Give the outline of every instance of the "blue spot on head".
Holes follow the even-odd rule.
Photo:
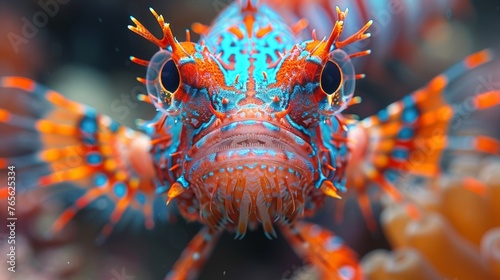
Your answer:
[[[119,198],[121,198],[125,196],[127,191],[127,189],[124,183],[120,182],[116,182],[113,188],[115,195]]]
[[[293,153],[289,151],[285,151],[285,153],[288,159],[293,159],[295,157],[294,153]]]

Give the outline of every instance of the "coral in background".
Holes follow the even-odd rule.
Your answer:
[[[361,260],[366,279],[371,280],[440,280],[445,279],[478,280],[500,279],[500,159],[482,159],[474,157],[459,157],[454,162],[449,175],[435,179],[427,183],[425,187],[411,187],[412,191],[406,193],[410,199],[419,206],[422,211],[418,219],[410,217],[405,204],[395,204],[391,202],[383,211],[381,217],[382,228],[392,247],[392,251],[379,249],[368,254]],[[318,280],[318,275],[314,270],[306,266],[295,273],[292,280]]]
[[[371,253],[362,260],[367,279],[496,279],[500,279],[500,160],[483,160],[467,158],[456,158],[454,168],[455,174],[434,180],[428,190],[420,190],[409,195],[423,210],[422,217],[417,220],[410,218],[403,205],[392,204],[384,210],[381,218],[384,231],[394,249],[392,252],[378,250]]]

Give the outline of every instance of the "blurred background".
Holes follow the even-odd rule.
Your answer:
[[[158,33],[156,24],[148,9],[153,6],[170,23],[178,40],[185,40],[185,30],[194,22],[209,24],[230,0],[145,1],[119,0],[99,1],[95,0],[23,1],[0,0],[0,75],[19,75],[32,78],[62,93],[72,99],[92,106],[123,124],[134,128],[135,118],[150,119],[155,115],[154,107],[136,101],[135,95],[147,92],[134,78],[144,76],[145,69],[130,62],[130,54],[146,60],[154,54],[156,47],[128,30],[130,14]],[[13,274],[0,270],[0,279],[110,279],[162,279],[199,228],[197,224],[186,224],[181,218],[175,223],[162,223],[152,232],[122,225],[102,246],[95,243],[95,238],[101,224],[95,222],[99,212],[91,209],[84,210],[58,237],[46,237],[46,231],[74,194],[65,195],[60,199],[48,194],[35,192],[24,196],[18,201],[20,218],[18,232],[18,272]],[[421,18],[415,18],[416,28],[411,29],[395,43],[387,40],[404,19],[394,16],[385,21],[379,36],[374,36],[370,45],[374,57],[359,62],[359,68],[369,76],[358,84],[357,93],[364,101],[348,112],[368,116],[425,84],[429,79],[472,52],[488,47],[500,48],[500,1],[493,0],[456,1],[423,1],[420,8]],[[289,279],[303,265],[282,237],[272,241],[267,240],[261,231],[249,233],[243,241],[234,241],[232,235],[224,234],[204,269],[200,279]],[[335,204],[330,202],[314,220],[338,233],[362,256],[375,249],[389,249],[390,245],[383,232],[368,232],[355,201],[348,201],[343,212],[343,219],[335,221]],[[381,204],[375,202],[373,207],[377,217],[381,210]],[[46,13],[44,3],[58,3]],[[373,1],[386,6],[392,1]],[[0,251],[4,253],[6,244],[2,242]],[[422,16],[432,11],[433,17]],[[381,15],[374,11],[373,18]],[[136,278],[123,278],[125,274]]]

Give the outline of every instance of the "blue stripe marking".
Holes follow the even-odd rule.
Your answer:
[[[295,135],[294,138],[295,142],[300,145],[304,145],[305,143],[305,141],[301,138],[300,137]]]
[[[265,128],[272,131],[280,131],[280,128],[272,124],[267,122],[264,122],[262,123]]]
[[[213,153],[208,156],[210,162],[215,162],[216,157],[216,153]]]
[[[239,124],[240,123],[232,123],[222,128],[221,129],[222,132],[224,132],[235,129]]]
[[[90,145],[96,145],[97,141],[96,141],[95,137],[91,136],[84,136],[83,141],[85,144]]]
[[[267,151],[263,149],[253,149],[252,151],[255,155],[259,156],[263,156],[265,155]]]
[[[274,150],[270,149],[268,150],[267,151],[267,152],[270,156],[275,157],[276,156],[276,152]]]
[[[288,159],[293,159],[295,157],[294,153],[287,151],[285,151],[285,153]]]
[[[253,125],[257,122],[254,120],[247,120],[242,122],[244,126],[245,125]]]
[[[237,151],[238,155],[243,156],[245,156],[249,154],[250,153],[250,149],[245,149]]]

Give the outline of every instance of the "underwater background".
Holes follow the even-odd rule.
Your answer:
[[[129,55],[148,59],[157,49],[128,30],[131,14],[147,26],[156,26],[148,8],[153,7],[166,18],[179,40],[184,40],[184,30],[194,22],[210,23],[230,0],[142,1],[90,1],[64,0],[43,25],[23,35],[24,25],[43,9],[38,1],[16,1],[0,0],[0,75],[18,75],[32,78],[60,92],[69,98],[89,105],[125,125],[134,127],[136,118],[149,119],[156,115],[153,106],[135,100],[135,95],[147,92],[134,78],[144,76],[144,69],[130,62]],[[106,201],[98,201],[83,211],[57,236],[47,236],[46,232],[56,218],[80,193],[74,189],[63,193],[62,186],[49,193],[40,191],[18,196],[18,271],[14,274],[0,269],[0,280],[82,279],[162,279],[200,226],[186,223],[182,218],[157,224],[154,231],[147,231],[138,225],[122,222],[104,244],[96,244],[95,238],[103,222],[97,217],[107,211]],[[410,52],[397,50],[362,66],[368,78],[358,83],[356,92],[364,101],[348,111],[366,117],[422,86],[433,77],[471,53],[488,47],[500,50],[500,0],[464,1],[457,8],[444,11],[441,19],[421,24],[422,28],[408,42],[415,48]],[[478,251],[463,250],[476,258],[453,264],[438,262],[447,255],[425,260],[424,267],[451,277],[455,268],[464,267],[479,274],[487,262],[479,253],[485,232],[500,225],[500,208],[487,206],[500,204],[500,164],[498,160],[469,157],[456,159],[451,167],[453,173],[470,174],[488,183],[488,190],[481,196],[454,187],[461,185],[453,176],[434,182],[433,193],[419,193],[416,199],[427,211],[441,215],[430,221],[439,224],[441,218],[448,221],[449,236],[459,236]],[[248,233],[245,239],[236,242],[231,234],[225,233],[204,268],[200,279],[315,279],[313,272],[302,271],[302,264],[282,236],[275,240],[269,240],[259,231]],[[313,220],[337,233],[362,257],[376,249],[408,248],[413,246],[397,238],[403,235],[408,219],[399,206],[386,203],[381,195],[374,193],[372,199],[377,221],[384,206],[388,209],[382,216],[385,220],[376,232],[368,231],[355,199],[348,199],[340,220],[336,203],[330,200]],[[373,273],[373,279],[390,279],[380,267],[388,253],[379,253],[366,260],[367,272]],[[398,24],[396,17],[387,19],[380,16],[386,23],[382,28],[391,28]],[[500,83],[500,70],[485,78],[487,82]],[[5,221],[6,204],[1,201],[0,218]],[[500,241],[491,245],[500,260]],[[424,258],[411,252],[403,256],[407,258]],[[0,251],[3,255],[6,244],[2,241]],[[424,8],[431,10],[435,7],[430,4]],[[500,127],[489,127],[498,132]],[[498,229],[495,240],[500,240]],[[372,49],[376,58],[378,49]]]

